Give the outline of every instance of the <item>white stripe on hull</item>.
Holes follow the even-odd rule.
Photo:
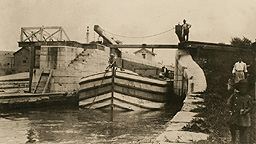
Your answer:
[[[117,78],[115,78],[115,83],[124,85],[137,88],[148,90],[158,92],[163,92],[163,93],[167,91],[167,87],[165,86],[159,86],[147,84],[135,81],[123,79]]]
[[[103,102],[99,103],[93,103],[92,105],[88,105],[85,107],[84,108],[96,109],[108,106],[111,104],[111,100],[110,99]]]
[[[101,95],[86,99],[79,101],[79,106],[88,105],[90,105],[99,101],[102,100],[109,98],[111,98],[111,93],[109,93]]]
[[[85,89],[97,86],[101,86],[102,83],[102,85],[107,84],[112,82],[111,78],[107,78],[109,79],[101,79],[99,80],[86,83],[80,84],[80,89]]]
[[[151,109],[159,109],[163,107],[164,105],[164,103],[158,102],[154,102],[147,100],[141,99],[134,97],[130,97],[132,96],[125,95],[118,93],[115,92],[114,95],[114,97],[123,101],[126,101],[137,105],[143,107]],[[131,105],[130,103],[129,105]]]
[[[152,83],[165,85],[167,82],[166,81],[156,80],[158,79],[153,79],[145,77],[144,77],[137,75],[127,73],[123,72],[118,72],[117,70],[116,75],[121,77],[128,78],[132,79],[139,80],[147,82],[151,82]]]
[[[131,110],[135,110],[135,111],[139,110],[154,109],[160,109],[164,107],[164,103],[158,102],[154,102],[137,98],[121,94],[114,92],[114,97],[116,98],[118,98],[113,100],[113,104],[124,109]],[[111,98],[111,93],[109,93],[102,95],[98,96],[83,100],[79,101],[79,106],[85,106],[85,108],[88,108],[95,109],[111,105],[111,99],[104,101],[100,101],[106,99]],[[119,99],[121,100],[118,100]]]

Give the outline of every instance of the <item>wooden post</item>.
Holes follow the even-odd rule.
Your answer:
[[[114,84],[115,70],[115,66],[116,62],[115,61],[112,67],[112,78],[111,93],[111,121],[113,121],[114,113],[114,106],[113,102],[114,96]]]
[[[62,37],[63,28],[61,28],[60,31],[59,37],[58,41],[62,41],[63,40]]]
[[[35,65],[35,50],[34,46],[31,46],[29,47],[30,51],[30,61],[29,76],[29,93],[31,93],[32,87],[33,74],[33,70]]]
[[[21,30],[20,41],[23,42],[23,37],[24,29],[22,27]]]
[[[40,30],[40,41],[43,41],[43,27],[41,27]]]

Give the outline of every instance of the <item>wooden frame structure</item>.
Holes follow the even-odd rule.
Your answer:
[[[23,42],[30,42],[47,41],[70,41],[69,37],[68,36],[64,30],[61,26],[55,26],[47,27],[41,26],[43,27],[22,27],[21,30],[20,41]]]

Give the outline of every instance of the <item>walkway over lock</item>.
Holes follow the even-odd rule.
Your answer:
[[[163,49],[200,49],[215,50],[232,51],[251,51],[251,49],[236,47],[231,45],[218,43],[209,43],[205,42],[191,41],[184,41],[186,42],[182,42],[177,45],[163,44],[133,44],[115,45],[108,45],[109,47],[114,48],[128,48],[132,49],[137,48],[146,48]]]

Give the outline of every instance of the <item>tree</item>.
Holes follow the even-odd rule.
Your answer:
[[[231,45],[238,47],[246,47],[246,48],[250,47],[252,43],[251,40],[250,40],[247,38],[243,37],[243,39],[237,37],[233,37],[235,38],[232,38],[230,42],[231,42]]]

